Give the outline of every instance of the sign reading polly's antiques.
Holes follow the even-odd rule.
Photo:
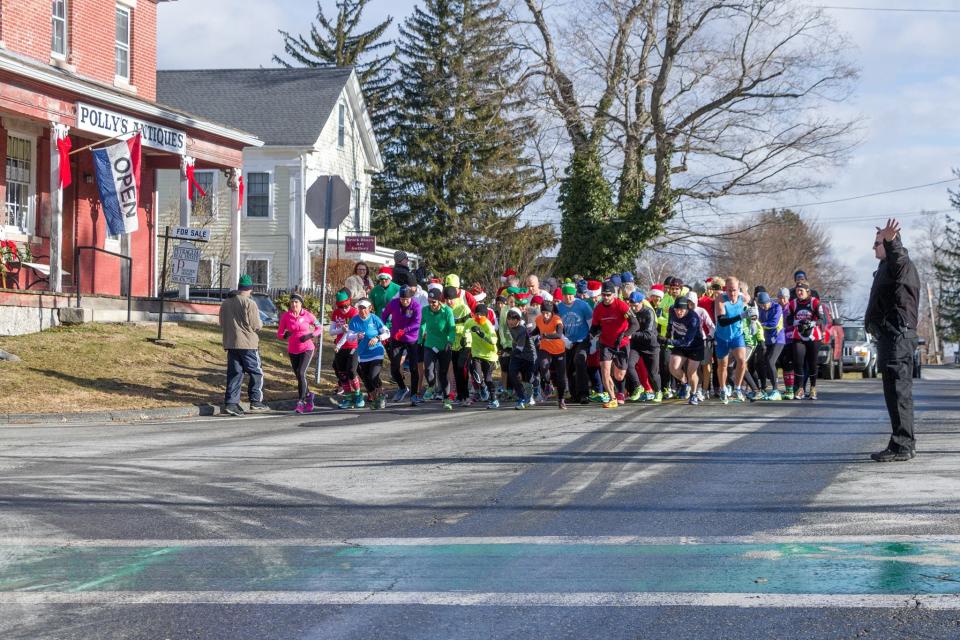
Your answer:
[[[143,146],[149,147],[185,156],[187,139],[185,132],[142,120],[131,116],[81,102],[76,102],[77,120],[76,129],[100,134],[109,137],[114,137],[129,133],[141,132]]]

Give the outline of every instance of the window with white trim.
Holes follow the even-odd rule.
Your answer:
[[[55,57],[65,58],[67,53],[67,27],[66,0],[52,0],[52,29],[51,52]]]
[[[269,288],[269,279],[270,263],[269,259],[257,257],[258,258],[247,258],[245,262],[245,273],[251,277],[254,287],[265,289]]]
[[[6,215],[5,224],[8,229],[16,233],[28,234],[30,230],[35,199],[35,176],[34,143],[32,139],[19,137],[13,134],[8,134],[5,167],[6,184],[5,207]]]
[[[116,18],[115,39],[115,74],[118,79],[130,81],[130,34],[131,12],[128,7],[117,5],[115,14]]]
[[[199,191],[195,191],[192,207],[194,213],[198,216],[205,216],[213,219],[217,218],[215,195],[216,184],[214,171],[200,171],[198,170],[194,172],[194,178],[206,196],[202,196]]]
[[[251,172],[247,174],[247,180],[245,186],[246,208],[246,213],[247,217],[256,218],[270,218],[270,174],[266,172]]]
[[[338,147],[345,147],[346,112],[345,104],[340,104],[338,111]]]

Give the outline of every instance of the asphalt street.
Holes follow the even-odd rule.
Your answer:
[[[909,463],[870,463],[868,454],[886,445],[888,429],[879,380],[821,382],[821,400],[774,403],[592,407],[441,411],[439,407],[350,412],[325,409],[308,416],[288,414],[204,418],[152,424],[0,427],[0,639],[542,638],[804,638],[960,638],[960,369],[928,369],[915,389],[919,456]]]

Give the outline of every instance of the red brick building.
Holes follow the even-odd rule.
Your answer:
[[[182,168],[185,162],[195,161],[196,167],[222,170],[229,176],[240,175],[243,148],[262,144],[255,136],[156,103],[156,57],[157,3],[165,0],[0,0],[0,204],[0,239],[14,240],[21,254],[27,245],[33,258],[8,265],[6,288],[75,292],[79,272],[81,293],[118,294],[126,287],[125,260],[89,249],[77,252],[77,247],[94,247],[132,257],[129,285],[134,296],[155,296],[159,269],[155,259],[158,239],[155,180],[156,170]],[[73,150],[99,143],[112,144],[117,133],[143,130],[138,232],[115,238],[109,237],[99,201],[91,153],[88,149],[70,155],[72,185],[59,190],[59,158],[56,144],[57,132],[69,134]],[[180,223],[190,222],[184,181]]]

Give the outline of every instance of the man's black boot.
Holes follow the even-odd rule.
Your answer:
[[[884,450],[870,455],[871,459],[878,462],[891,462],[908,461],[915,457],[915,452],[912,450],[906,450],[898,451],[888,448]]]

